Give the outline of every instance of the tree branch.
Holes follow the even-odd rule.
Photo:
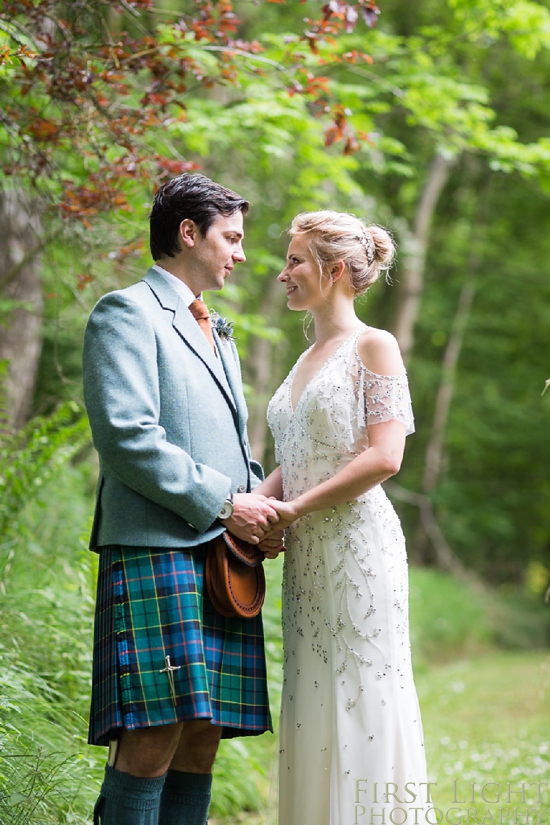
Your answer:
[[[414,329],[419,310],[421,296],[424,285],[424,270],[430,227],[435,209],[442,190],[449,176],[454,160],[436,153],[427,180],[419,202],[412,235],[408,240],[409,249],[401,289],[401,303],[394,332],[400,347],[405,364],[412,353]]]
[[[61,233],[61,227],[58,227],[48,234],[44,236],[38,244],[27,252],[23,258],[13,267],[0,277],[0,289],[4,288],[16,278],[23,268],[53,240]]]
[[[456,370],[468,319],[477,287],[473,280],[467,280],[462,287],[456,312],[453,321],[453,327],[444,356],[442,377],[437,396],[431,435],[426,452],[426,458],[423,485],[425,492],[429,493],[436,485],[439,478],[445,432],[452,398],[454,391]]]
[[[393,496],[398,499],[419,508],[422,525],[433,546],[440,569],[447,571],[460,580],[473,584],[479,588],[484,589],[483,583],[475,573],[465,567],[455,554],[447,542],[434,515],[431,499],[426,495],[407,490],[394,482],[389,481],[384,484],[385,489]]]

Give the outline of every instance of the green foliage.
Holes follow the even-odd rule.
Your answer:
[[[86,549],[82,534],[92,515],[95,466],[85,461],[73,467],[69,462],[50,482],[39,488],[25,510],[26,534],[14,536],[0,548],[3,587],[0,591],[0,820],[7,825],[87,822],[101,781],[106,751],[85,746],[91,672],[92,628],[97,557]],[[520,645],[543,643],[546,623],[524,597],[516,596],[513,603],[492,593],[482,595],[438,572],[411,568],[411,616],[414,663],[425,680],[427,667],[461,656],[484,654],[502,643]],[[212,817],[234,821],[240,812],[262,809],[270,792],[277,736],[267,735],[223,742],[216,765]],[[267,565],[268,595],[264,615],[272,708],[276,724],[282,679],[282,659],[280,617],[281,601],[280,584],[282,559]],[[503,639],[497,628],[504,628],[515,640]]]
[[[91,808],[102,766],[93,749],[84,749],[88,696],[86,688],[91,670],[93,600],[96,558],[87,550],[81,537],[83,527],[90,521],[92,500],[91,468],[84,463],[77,468],[66,464],[49,483],[33,490],[31,499],[25,501],[25,531],[14,535],[0,546],[0,562],[3,583],[0,599],[0,822],[10,825],[87,821],[82,818]]]
[[[261,343],[272,343],[262,405],[306,345],[300,317],[285,311],[283,294],[274,282],[286,252],[285,229],[297,211],[327,207],[349,211],[392,227],[400,250],[392,288],[379,282],[357,308],[366,323],[391,328],[400,299],[400,279],[427,169],[436,151],[455,159],[455,166],[436,210],[410,375],[417,424],[398,483],[420,491],[443,353],[465,277],[476,280],[476,296],[467,329],[445,441],[442,480],[432,495],[438,522],[456,554],[499,589],[482,592],[430,569],[411,569],[411,619],[413,654],[423,700],[428,759],[438,773],[468,772],[477,781],[514,777],[535,782],[547,766],[542,713],[525,722],[520,708],[537,700],[528,683],[539,685],[543,656],[492,655],[495,649],[548,646],[550,621],[541,597],[550,571],[548,395],[539,397],[548,372],[550,147],[547,127],[550,32],[548,3],[523,0],[384,1],[378,27],[319,43],[320,63],[300,38],[304,16],[317,17],[319,3],[252,3],[236,2],[245,38],[257,38],[265,51],[238,55],[236,81],[211,86],[209,76],[226,66],[224,53],[168,25],[157,26],[159,65],[172,65],[171,48],[182,48],[197,72],[176,103],[162,110],[162,126],[151,121],[137,137],[128,129],[104,141],[99,111],[88,96],[75,125],[91,144],[71,139],[69,117],[63,144],[40,145],[63,172],[48,178],[41,192],[59,200],[65,188],[62,211],[94,222],[59,226],[59,216],[50,212],[42,219],[49,241],[41,263],[47,316],[35,408],[44,413],[79,395],[81,340],[86,317],[98,295],[140,279],[150,262],[146,247],[146,227],[153,186],[188,162],[249,198],[253,207],[246,223],[247,263],[238,268],[222,293],[208,296],[208,303],[233,322],[252,405],[260,395],[254,359]],[[96,557],[85,549],[81,536],[91,514],[95,467],[74,462],[89,438],[78,404],[70,401],[50,417],[36,418],[23,432],[0,440],[0,821],[9,825],[87,822],[103,771],[104,751],[85,746],[90,674],[91,632]],[[235,820],[240,812],[257,810],[268,795],[276,750],[275,736],[223,742],[217,763],[213,815]],[[268,566],[270,590],[265,616],[273,709],[278,709],[281,684],[279,562]],[[16,102],[33,115],[25,123],[3,119],[1,152],[28,127],[40,129],[37,112],[61,115],[62,99],[49,100],[38,83]],[[107,92],[114,125],[152,91],[147,66],[129,72],[128,94]],[[287,93],[297,78],[286,58],[301,51],[311,77],[299,74],[302,84],[330,77],[330,92],[309,96]],[[0,68],[0,95],[11,106],[18,94],[13,61]],[[413,553],[417,512],[399,505]],[[365,133],[357,152],[341,154],[352,131]],[[326,128],[339,102],[343,127],[327,137]],[[167,3],[188,19],[197,4]],[[160,160],[168,162],[153,183],[147,176]],[[16,304],[0,300],[0,322]],[[6,363],[0,362],[0,421],[4,420],[1,390]],[[136,24],[126,17],[121,24],[136,38]],[[108,206],[107,220],[94,219],[94,210]],[[341,59],[355,50],[372,58]],[[155,28],[154,18],[142,17],[138,24]],[[133,166],[136,145],[146,158]],[[506,738],[507,719],[517,741]],[[0,49],[14,39],[3,32]],[[273,461],[268,444],[264,464]]]
[[[447,3],[386,0],[377,27],[365,35],[364,28],[318,45],[324,65],[317,62],[300,39],[304,15],[315,18],[319,4],[236,3],[244,37],[259,40],[264,51],[242,56],[237,81],[210,88],[197,81],[181,98],[186,115],[169,117],[161,130],[151,125],[141,137],[149,151],[199,164],[204,172],[243,193],[253,204],[245,225],[247,263],[237,267],[222,293],[208,295],[208,304],[233,321],[253,416],[263,418],[268,398],[307,343],[302,331],[302,318],[286,311],[282,290],[274,282],[286,252],[285,229],[296,212],[326,206],[349,211],[392,227],[399,248],[393,287],[378,283],[358,306],[361,317],[370,324],[391,329],[400,306],[402,272],[407,263],[418,202],[435,151],[454,156],[456,164],[436,210],[414,350],[409,368],[418,432],[410,440],[399,483],[420,491],[444,349],[465,276],[476,279],[477,292],[463,347],[445,443],[442,479],[433,495],[437,518],[449,543],[463,561],[494,582],[515,581],[534,559],[550,569],[549,497],[548,396],[538,395],[548,374],[548,156],[546,79],[550,67],[547,29],[548,3],[457,0]],[[132,180],[131,212],[121,211],[93,224],[93,232],[78,223],[55,237],[44,252],[43,277],[47,313],[35,408],[53,410],[62,398],[79,398],[80,347],[86,316],[100,294],[140,279],[150,262],[146,240],[152,185],[138,177]],[[329,76],[331,93],[321,97],[329,107],[339,98],[348,122],[367,136],[356,153],[342,155],[343,137],[327,147],[325,112],[303,95],[288,95],[291,77],[280,69],[289,53],[301,51],[314,77]],[[215,51],[162,23],[162,54],[181,42],[197,61],[212,61]],[[80,182],[97,171],[97,159],[68,151],[66,162]],[[400,506],[413,555],[417,510]],[[266,387],[260,385],[255,358],[265,340],[272,343],[265,356]],[[146,85],[144,74],[132,76],[131,105]],[[342,60],[342,54],[367,51],[371,59]],[[263,463],[273,466],[271,445],[267,437]],[[105,149],[114,163],[118,150],[113,143]],[[45,216],[47,231],[57,218]]]
[[[89,441],[89,432],[87,420],[80,407],[74,402],[67,402],[48,418],[34,419],[24,428],[16,434],[4,436],[0,442],[0,537],[6,537],[17,527],[21,529],[20,518],[26,504],[34,500],[37,490],[47,481],[73,456]]]
[[[0,440],[0,700],[0,820],[7,825],[19,825],[23,823],[74,822],[73,801],[95,759],[74,755],[82,739],[83,714],[81,682],[88,677],[90,657],[90,615],[92,608],[93,560],[78,538],[89,507],[78,496],[78,485],[89,487],[84,472],[73,470],[68,463],[89,441],[88,421],[77,404],[68,401],[50,416],[34,420],[16,434],[4,434]],[[80,557],[81,567],[67,566],[68,550]]]
[[[495,590],[481,588],[479,584],[458,582],[448,575],[429,568],[412,567],[410,571],[410,593],[411,639],[415,668],[421,668],[459,658],[480,655],[496,647],[509,648],[544,648],[550,641],[550,615],[539,595],[538,599],[532,598],[529,593],[516,593],[500,594]]]

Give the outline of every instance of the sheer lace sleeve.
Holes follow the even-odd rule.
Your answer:
[[[360,423],[364,426],[392,420],[397,420],[403,423],[406,429],[406,435],[412,434],[415,430],[413,413],[406,372],[399,376],[385,376],[374,373],[369,370],[360,362],[359,371],[359,408]]]

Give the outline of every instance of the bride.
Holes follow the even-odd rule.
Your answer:
[[[291,225],[287,264],[277,279],[286,287],[289,310],[311,312],[315,328],[315,343],[303,353],[269,404],[268,420],[275,439],[278,467],[256,491],[283,500],[274,504],[281,516],[276,528],[287,527],[283,590],[284,677],[280,730],[279,825],[424,825],[430,806],[420,715],[412,671],[409,640],[407,558],[401,525],[380,484],[400,469],[406,436],[414,430],[407,379],[397,342],[390,333],[363,324],[354,313],[354,298],[366,291],[393,259],[393,241],[382,227],[367,226],[353,215],[331,211],[298,214]]]

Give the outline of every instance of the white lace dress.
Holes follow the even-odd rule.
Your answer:
[[[411,665],[409,637],[407,561],[403,534],[396,513],[379,484],[356,500],[304,516],[287,531],[283,584],[284,680],[280,728],[279,825],[402,825],[405,821],[424,825],[427,805],[426,770],[421,721]],[[342,344],[307,385],[293,413],[290,388],[300,359],[269,403],[268,419],[276,444],[276,457],[281,466],[285,500],[290,500],[330,477],[368,447],[367,425],[396,419],[404,423],[408,435],[414,428],[407,378],[376,375],[364,367],[357,353],[358,331]]]

